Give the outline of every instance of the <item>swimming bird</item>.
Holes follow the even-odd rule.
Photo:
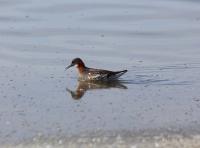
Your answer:
[[[74,66],[78,69],[79,76],[79,80],[84,80],[82,81],[91,80],[116,80],[125,73],[127,72],[127,70],[117,71],[113,72],[113,71],[98,69],[95,69],[86,67],[82,60],[80,58],[76,58],[72,60],[71,65],[70,64],[67,68],[66,66],[66,70],[71,67]]]

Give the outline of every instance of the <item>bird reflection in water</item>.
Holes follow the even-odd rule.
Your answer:
[[[98,81],[79,81],[78,87],[77,87],[76,91],[72,91],[67,88],[66,87],[66,91],[70,92],[73,99],[78,100],[82,98],[85,93],[85,92],[90,90],[90,91],[102,89],[107,89],[114,88],[123,89],[127,89],[127,87],[122,84],[121,83],[118,79],[117,81],[104,81],[106,82]]]

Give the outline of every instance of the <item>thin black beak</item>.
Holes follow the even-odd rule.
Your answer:
[[[69,68],[73,66],[74,65],[70,65],[64,69],[68,70],[67,69]]]

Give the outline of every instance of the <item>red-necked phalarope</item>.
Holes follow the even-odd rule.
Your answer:
[[[82,60],[80,58],[76,58],[72,60],[71,65],[70,64],[67,68],[66,66],[66,70],[71,67],[74,66],[78,69],[79,77],[80,80],[85,80],[83,81],[88,80],[116,80],[125,73],[127,72],[127,70],[119,71],[114,71],[116,72],[105,70],[99,69],[95,69],[86,67]]]

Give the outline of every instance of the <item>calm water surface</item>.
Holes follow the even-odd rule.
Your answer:
[[[175,147],[199,147],[200,133],[200,59],[200,1],[194,1],[132,1],[80,1],[40,1],[22,0],[18,1],[10,0],[5,1],[0,0],[0,87],[0,147],[86,147],[117,147],[122,148]],[[119,81],[108,83],[104,82],[77,82],[77,70],[74,68],[64,71],[74,57],[80,57],[88,67],[113,70],[122,70],[127,69],[128,73],[121,77]]]

